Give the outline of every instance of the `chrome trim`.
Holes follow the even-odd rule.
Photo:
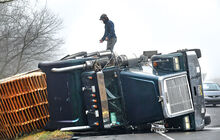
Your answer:
[[[102,111],[102,116],[103,120],[104,128],[109,128],[110,121],[109,114],[108,102],[107,97],[105,83],[104,79],[104,75],[102,71],[98,71],[100,72],[97,72],[97,77],[98,85],[100,96]]]
[[[158,82],[159,87],[160,97],[164,99],[163,100],[161,103],[163,109],[163,113],[165,117],[166,118],[170,118],[182,115],[193,112],[194,110],[194,108],[192,100],[191,91],[189,85],[188,79],[187,77],[187,73],[185,72],[179,72],[181,73],[170,74],[162,76],[159,77]],[[185,77],[187,78],[186,83],[187,81],[188,92],[189,90],[190,103],[192,107],[191,109],[185,110],[175,113],[171,113],[169,108],[168,97],[167,97],[165,92],[166,92],[165,86],[166,80],[173,79],[173,78],[177,78],[178,77]]]
[[[92,92],[95,93],[96,91],[95,86],[91,86]]]
[[[112,52],[109,50],[105,50],[107,51],[102,51],[98,52],[98,55],[101,56],[107,56],[112,55]]]
[[[89,126],[77,126],[75,127],[69,127],[61,128],[60,131],[75,131],[84,130],[88,130],[92,128]]]
[[[79,65],[71,66],[59,68],[52,68],[51,71],[54,72],[64,72],[73,70],[78,69],[85,68],[86,66],[86,64],[83,64]]]

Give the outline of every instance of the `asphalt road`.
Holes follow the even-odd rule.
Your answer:
[[[128,134],[112,135],[94,136],[90,136],[80,137],[80,140],[147,140],[145,139],[152,140],[220,140],[220,105],[215,107],[209,106],[207,106],[207,112],[211,117],[211,124],[205,127],[205,129],[201,131],[185,132],[168,132],[164,134],[162,133],[140,133]]]

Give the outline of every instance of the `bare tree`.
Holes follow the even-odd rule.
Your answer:
[[[30,70],[34,67],[36,68],[38,61],[46,60],[51,57],[58,47],[63,44],[63,40],[57,35],[60,30],[62,25],[62,21],[57,16],[53,14],[45,7],[39,10],[31,7],[28,0],[14,0],[13,2],[1,4],[0,7],[0,18],[1,16],[0,25],[0,78],[15,74],[23,71]]]
[[[0,0],[0,3],[4,3],[14,1],[12,0]]]

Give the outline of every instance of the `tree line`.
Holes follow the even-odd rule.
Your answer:
[[[34,8],[28,0],[5,0],[11,2],[6,2],[0,3],[0,18],[1,16],[0,25],[0,78],[2,78],[22,72],[26,71],[31,70],[37,67],[37,64],[41,61],[47,60],[52,57],[54,53],[63,43],[63,39],[58,36],[60,30],[62,26],[62,21],[59,17],[48,10],[46,6],[42,8]]]

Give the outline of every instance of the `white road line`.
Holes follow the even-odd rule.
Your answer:
[[[168,136],[161,132],[155,132],[159,134],[160,134],[160,135],[165,137],[170,140],[176,140]]]
[[[161,132],[157,132],[155,133],[159,134],[164,137],[170,140],[174,140],[176,139],[172,138],[169,136]],[[204,130],[220,130],[220,127],[207,127],[209,128],[204,128]]]
[[[207,127],[209,128],[204,128],[204,130],[220,130],[220,127]]]

